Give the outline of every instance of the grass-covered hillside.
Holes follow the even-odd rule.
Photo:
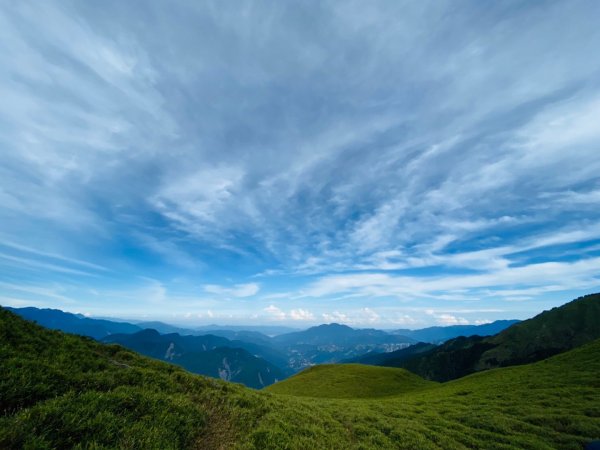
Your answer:
[[[541,313],[533,318],[518,323],[493,336],[483,337],[476,336],[455,338],[429,351],[392,365],[405,368],[427,379],[438,381],[445,381],[458,378],[482,370],[534,362],[571,349],[596,339],[600,338],[600,294],[591,294],[574,300],[564,305]]]
[[[0,309],[0,449],[82,448],[167,449],[179,448],[302,449],[351,449],[356,448],[443,449],[535,449],[546,448],[581,449],[584,444],[600,436],[600,340],[535,364],[491,370],[451,382],[390,396],[359,399],[337,399],[297,397],[252,390],[241,386],[190,374],[178,367],[140,356],[115,345],[103,345],[89,339],[47,330]]]
[[[566,304],[544,312],[533,318],[516,324],[496,335],[489,337],[489,342],[495,346],[483,355],[476,370],[494,367],[526,363],[534,360],[538,360],[560,353],[596,339],[600,338],[600,294],[591,294],[574,300]]]
[[[266,390],[272,393],[323,398],[369,398],[396,395],[426,388],[437,385],[409,372],[404,369],[400,369],[384,367],[376,367],[357,364],[332,365],[327,364],[311,367],[288,379],[267,387]]]

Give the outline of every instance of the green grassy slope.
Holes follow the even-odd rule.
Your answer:
[[[591,341],[600,338],[600,294],[591,294],[574,300],[566,304],[544,312],[533,318],[516,324],[498,334],[487,338],[495,347],[485,352],[480,359],[478,369],[526,363],[557,354]]]
[[[530,449],[547,448],[580,449],[587,441],[600,438],[600,340],[536,364],[491,370],[451,382],[393,396],[362,399],[336,399],[297,397],[247,389],[241,386],[190,374],[177,367],[137,355],[118,346],[98,344],[92,340],[43,329],[0,309],[0,448],[159,448],[320,449],[354,448],[445,449],[479,448],[486,449]]]
[[[270,386],[266,390],[273,393],[299,396],[325,398],[365,398],[380,397],[400,394],[433,386],[437,384],[423,379],[403,369],[376,367],[354,364],[335,365],[327,364],[311,367],[290,378]]]
[[[145,448],[166,449],[202,447],[202,442],[214,442],[215,424],[223,423],[229,413],[238,417],[243,424],[245,411],[239,404],[252,404],[255,394],[239,386],[190,374],[175,366],[143,357],[115,345],[101,345],[91,339],[48,330],[21,319],[5,310],[0,309],[0,448],[72,448],[79,445],[83,448]],[[225,442],[235,440],[235,434],[217,438]],[[217,404],[223,409],[216,415]]]
[[[600,339],[580,348],[534,364],[490,370],[426,389],[386,398],[353,400],[336,400],[299,398],[303,406],[317,408],[320,417],[329,416],[331,422],[342,424],[347,432],[340,435],[340,445],[333,448],[356,448],[451,449],[477,448],[492,449],[536,449],[543,448],[580,449],[586,443],[600,437]],[[291,436],[302,434],[302,426],[293,420],[294,415],[286,409],[269,415],[261,420],[261,427],[273,442],[283,443]]]
[[[494,336],[486,337],[473,336],[455,338],[425,353],[401,362],[398,366],[403,367],[427,379],[438,381],[445,381],[458,378],[482,370],[534,362],[571,349],[600,337],[600,294],[592,294],[577,299],[559,307],[543,312],[531,319],[515,324]]]

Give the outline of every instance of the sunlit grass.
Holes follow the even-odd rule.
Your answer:
[[[409,374],[388,369],[369,377],[360,366],[353,369],[362,372],[360,383],[353,377],[336,375],[337,383],[331,382],[337,367],[328,366],[314,371],[319,375],[305,381],[300,397],[291,396],[291,387],[284,395],[250,389],[190,374],[177,367],[140,356],[116,346],[104,346],[87,339],[42,329],[3,310],[0,314],[0,448],[253,448],[262,449],[363,448],[432,449],[436,448],[531,449],[549,448],[580,449],[584,443],[600,436],[600,340],[536,364],[488,371],[443,384],[428,383]],[[401,382],[390,384],[390,377],[403,375],[411,386],[403,387]]]

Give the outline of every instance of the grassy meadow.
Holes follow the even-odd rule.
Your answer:
[[[269,392],[303,397],[359,399],[391,396],[437,386],[438,383],[428,381],[404,369],[368,366],[359,364],[324,364],[311,367],[288,379],[265,388]]]
[[[584,444],[600,437],[600,340],[534,364],[490,370],[442,384],[430,383],[403,372],[387,372],[392,369],[369,368],[379,372],[365,372],[359,383],[344,375],[336,375],[335,365],[309,371],[273,386],[267,391],[257,391],[237,385],[190,374],[175,366],[145,358],[115,345],[102,345],[88,339],[43,329],[0,309],[0,448],[94,448],[157,449],[194,448],[283,449],[329,448],[466,449],[581,449]],[[388,388],[389,381],[401,373],[411,386]],[[338,366],[347,370],[364,371],[361,366]]]

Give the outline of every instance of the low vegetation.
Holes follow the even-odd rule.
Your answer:
[[[266,390],[273,393],[307,397],[330,398],[350,398],[355,399],[391,396],[419,390],[438,385],[428,381],[403,369],[367,366],[358,364],[350,364],[338,365],[326,364],[311,367],[288,379],[270,386]]]
[[[193,448],[289,449],[336,448],[460,449],[464,448],[531,449],[548,448],[579,449],[587,442],[600,437],[600,340],[534,364],[491,370],[439,385],[408,379],[416,385],[422,382],[422,388],[374,398],[323,398],[331,388],[328,379],[336,368],[324,368],[321,386],[313,382],[311,388],[317,397],[298,397],[248,389],[242,386],[190,374],[175,366],[140,356],[115,345],[103,345],[88,339],[43,329],[0,309],[0,448],[154,448],[158,449]],[[381,394],[388,388],[376,386],[389,380],[374,378],[363,380],[372,392]],[[337,386],[340,392],[357,392],[355,382],[351,387]]]

